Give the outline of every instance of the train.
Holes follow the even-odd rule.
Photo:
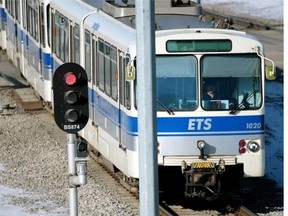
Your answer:
[[[185,197],[212,200],[219,198],[223,193],[238,184],[243,177],[262,177],[265,173],[265,80],[275,76],[274,66],[266,65],[267,59],[264,55],[263,46],[257,39],[241,31],[232,29],[229,23],[222,20],[218,21],[205,16],[200,1],[170,0],[155,0],[155,33],[156,93],[155,104],[157,108],[157,140],[159,179],[165,186],[175,175],[180,176],[181,192]],[[53,89],[52,80],[53,74],[58,67],[67,62],[79,63],[86,71],[88,76],[89,102],[89,120],[87,126],[78,134],[94,148],[96,152],[112,164],[113,169],[123,175],[123,179],[137,185],[139,181],[139,148],[146,144],[138,142],[137,69],[135,14],[135,1],[127,0],[94,1],[88,0],[0,0],[1,21],[0,46],[45,103],[53,108]]]

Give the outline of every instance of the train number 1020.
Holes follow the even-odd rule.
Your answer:
[[[246,123],[246,128],[249,129],[261,129],[262,128],[262,124],[260,122],[258,123]]]

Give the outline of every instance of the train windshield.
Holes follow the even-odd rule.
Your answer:
[[[165,55],[156,56],[156,65],[157,91],[156,95],[157,99],[157,111],[166,111],[170,113],[174,111],[194,111],[200,106],[205,110],[228,110],[233,114],[240,110],[252,110],[259,109],[262,104],[261,69],[261,59],[255,54],[230,54],[216,55],[210,54],[201,56],[200,61],[195,56],[189,55],[179,55],[175,56],[171,55]],[[198,80],[197,76],[199,67],[200,71],[200,84],[198,89]],[[198,100],[198,94],[200,97]]]
[[[183,110],[194,110],[198,107],[196,94],[197,84],[196,74],[197,68],[197,60],[195,56],[181,56],[157,56],[156,59],[157,95],[157,108],[159,111],[164,110],[170,110],[174,111]]]
[[[201,104],[203,109],[208,110],[231,110],[231,114],[234,113],[238,110],[257,109],[261,107],[262,103],[261,72],[260,58],[256,55],[250,54],[244,55],[206,55],[202,57],[200,62],[201,74],[201,85],[202,91]]]

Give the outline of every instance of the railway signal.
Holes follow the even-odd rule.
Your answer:
[[[54,116],[56,123],[60,129],[68,133],[76,133],[81,130],[85,127],[88,121],[89,116],[88,99],[88,81],[86,71],[79,65],[75,63],[65,63],[57,68],[53,76],[54,108]]]
[[[85,140],[81,140],[77,142],[76,153],[76,157],[78,158],[82,158],[86,159],[84,158],[88,157],[88,146],[86,141]]]
[[[83,129],[86,125],[89,117],[88,96],[88,81],[86,71],[79,65],[75,63],[65,63],[57,68],[53,76],[54,116],[57,126],[67,133],[68,155],[69,186],[69,196],[70,216],[78,216],[78,202],[77,187],[87,184],[87,159],[88,161],[87,143],[83,140],[76,140],[76,133]]]

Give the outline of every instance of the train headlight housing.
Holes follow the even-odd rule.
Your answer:
[[[200,151],[200,156],[199,157],[200,159],[204,159],[206,157],[205,152],[205,148],[206,144],[204,140],[200,140],[198,141],[197,142],[197,146]]]
[[[197,143],[197,147],[201,150],[203,150],[204,149],[206,144],[205,141],[201,140],[200,139]]]
[[[260,150],[260,146],[259,143],[256,142],[256,141],[253,141],[249,142],[247,146],[249,150],[250,151],[254,153],[258,152]]]

